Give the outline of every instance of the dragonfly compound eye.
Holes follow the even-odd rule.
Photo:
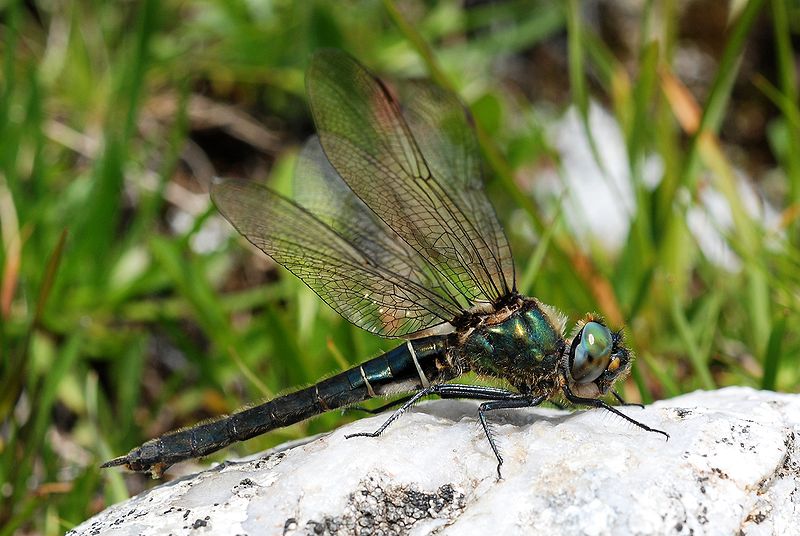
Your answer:
[[[570,364],[571,374],[575,382],[581,384],[593,382],[608,368],[611,361],[612,336],[608,328],[597,322],[588,322],[581,331],[576,342],[573,346],[573,351]]]

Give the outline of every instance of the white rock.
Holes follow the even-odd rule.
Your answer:
[[[800,396],[729,387],[714,392],[697,392],[654,404],[643,410],[635,407],[621,409],[639,421],[667,431],[672,439],[644,431],[607,412],[596,409],[573,413],[541,408],[492,413],[493,429],[505,456],[502,481],[497,481],[494,457],[476,419],[476,404],[464,401],[433,401],[420,405],[393,424],[380,438],[343,438],[346,433],[375,430],[386,415],[363,419],[305,444],[251,461],[232,462],[170,482],[109,508],[68,533],[72,535],[205,534],[409,534],[474,535],[535,534],[555,535],[686,534],[800,534],[800,452],[797,439],[800,428]]]

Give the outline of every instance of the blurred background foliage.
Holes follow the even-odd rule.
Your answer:
[[[304,70],[311,52],[322,46],[343,48],[389,80],[426,76],[458,92],[475,114],[485,160],[487,185],[515,252],[520,290],[558,306],[574,321],[589,309],[603,313],[614,326],[627,325],[628,340],[639,358],[624,390],[629,399],[647,402],[698,389],[740,385],[796,392],[800,375],[800,252],[800,118],[798,92],[800,5],[797,0],[579,1],[266,0],[257,2],[217,0],[6,2],[0,8],[0,418],[0,533],[56,534],[150,484],[143,476],[98,470],[98,464],[154,436],[309,382],[394,346],[348,325],[299,282],[250,247],[213,211],[206,190],[214,175],[249,177],[288,193],[297,149],[314,128],[304,98]],[[219,460],[334,427],[352,416],[335,413],[251,440],[212,457]]]

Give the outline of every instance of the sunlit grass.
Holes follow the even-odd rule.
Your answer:
[[[732,384],[796,392],[800,287],[800,113],[792,35],[799,14],[794,3],[749,1],[733,15],[706,95],[697,96],[676,73],[678,10],[647,4],[634,57],[623,61],[588,21],[579,2],[502,2],[464,11],[457,2],[443,2],[428,11],[415,2],[358,2],[352,13],[325,2],[275,2],[268,8],[219,0],[210,2],[73,3],[36,9],[11,2],[2,21],[0,96],[0,405],[3,421],[0,450],[0,536],[21,529],[55,535],[148,484],[143,478],[97,469],[99,463],[163,432],[315,380],[394,346],[347,324],[291,275],[262,259],[220,220],[204,195],[212,171],[266,180],[287,192],[296,148],[312,130],[303,95],[303,74],[309,54],[321,45],[344,48],[387,78],[426,75],[461,94],[474,113],[487,171],[487,188],[513,244],[520,289],[560,308],[573,320],[595,310],[625,330],[638,359],[626,395],[646,401]],[[591,119],[591,101],[602,103],[620,127],[635,204],[627,238],[617,252],[570,227],[564,193],[548,203],[533,196],[545,171],[564,177],[563,161],[548,127],[572,105],[577,111],[596,160],[604,159]],[[765,145],[775,162],[769,175],[751,178],[770,195],[777,224],[749,210],[736,182],[749,157],[728,144],[725,128],[737,84],[754,86],[771,105]],[[503,62],[523,58],[545,40],[565,52],[562,77],[569,82],[561,101],[541,103],[528,97],[532,86],[547,86],[550,80],[503,81]],[[740,263],[732,271],[713,261],[698,243],[687,221],[711,189],[718,192],[731,223],[717,229]],[[759,17],[772,21],[776,69],[743,81],[742,63]],[[352,417],[335,413],[255,439],[235,451],[254,452],[290,439],[329,429]],[[647,184],[647,162],[655,155],[662,166],[658,185]],[[199,94],[225,106],[215,110],[190,105]],[[233,140],[221,150],[203,137]],[[213,459],[235,455],[232,448]]]

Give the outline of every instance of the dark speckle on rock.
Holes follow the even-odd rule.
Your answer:
[[[715,467],[711,469],[714,474],[718,476],[718,478],[723,479],[727,479],[729,478],[728,474],[722,471],[721,469]]]
[[[465,506],[465,496],[448,483],[433,491],[424,491],[412,486],[395,486],[373,476],[362,482],[359,488],[350,494],[348,504],[340,515],[326,517],[320,520],[311,520],[306,523],[304,534],[346,534],[353,533],[361,535],[401,535],[408,534],[416,524],[425,519],[443,518],[449,520],[457,518]]]
[[[708,515],[708,510],[707,506],[703,505],[701,509],[700,513],[697,517],[698,522],[702,525],[706,525],[708,522],[707,513]]]
[[[203,519],[197,518],[192,525],[192,529],[197,529],[202,527],[206,527],[208,524],[207,518]]]
[[[297,519],[293,517],[287,519],[284,523],[284,527],[283,534],[286,534],[295,530],[296,530],[297,526]]]
[[[760,511],[749,514],[748,517],[747,515],[746,521],[756,523],[754,524],[759,524],[763,522],[766,518],[766,515]]]

